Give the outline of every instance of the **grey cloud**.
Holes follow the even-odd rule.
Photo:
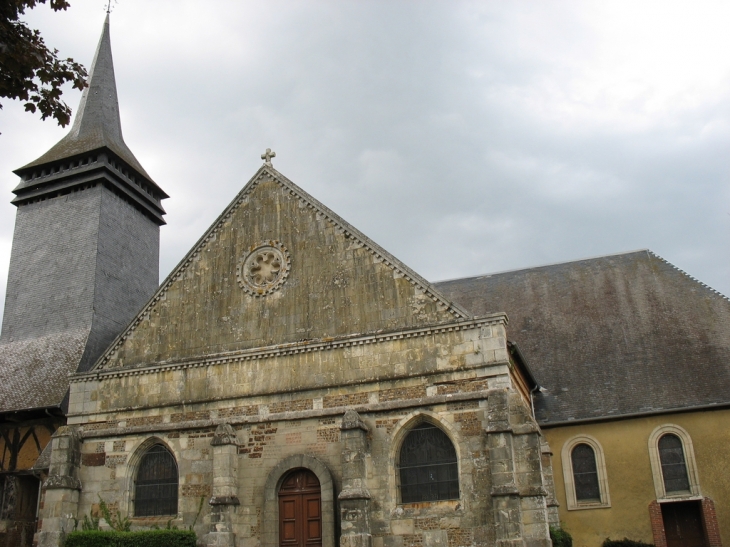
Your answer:
[[[678,97],[660,118],[647,107],[649,87],[613,113],[609,89],[585,92],[576,83],[591,73],[605,48],[598,3],[308,2],[222,3],[203,13],[193,3],[126,1],[112,15],[112,38],[126,141],[149,173],[173,197],[166,203],[169,224],[162,231],[162,275],[167,273],[254,172],[265,147],[276,149],[275,167],[430,280],[436,280],[525,267],[647,247],[725,294],[730,294],[729,234],[730,225],[728,145],[730,141],[730,97],[715,89],[694,102]],[[40,125],[21,115],[10,118],[4,110],[1,139],[23,138],[28,146],[0,147],[0,179],[6,192],[0,223],[0,241],[7,245],[12,232],[11,169],[42,154],[53,142],[35,144]],[[75,2],[69,13],[86,38],[64,38],[83,53],[69,52],[82,60],[91,57],[104,14]],[[69,33],[49,15],[41,21],[53,30],[54,45]],[[620,70],[607,86],[624,85]]]

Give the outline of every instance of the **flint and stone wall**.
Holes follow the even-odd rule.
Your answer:
[[[179,469],[179,511],[172,523],[182,527],[193,526],[204,545],[262,547],[278,546],[277,490],[288,469],[307,466],[319,477],[322,488],[324,547],[398,547],[492,545],[549,546],[540,434],[530,414],[529,404],[512,386],[513,369],[507,351],[502,318],[435,330],[427,334],[405,333],[354,345],[219,363],[111,371],[72,382],[69,422],[82,436],[78,474],[83,487],[79,494],[77,519],[95,510],[100,495],[112,508],[133,516],[134,472],[144,451],[158,441],[174,453]],[[424,420],[438,425],[453,441],[459,461],[460,496],[458,500],[399,504],[397,466],[400,443],[411,428]],[[133,519],[134,527],[165,526],[170,517]],[[329,387],[315,386],[326,370]],[[272,374],[276,370],[289,372],[287,376]]]

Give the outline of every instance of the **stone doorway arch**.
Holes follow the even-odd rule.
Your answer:
[[[325,464],[316,458],[301,454],[287,457],[274,467],[269,473],[264,489],[264,495],[262,547],[279,547],[280,540],[279,533],[279,492],[283,482],[290,471],[301,468],[311,471],[317,478],[320,484],[321,498],[322,547],[335,547],[335,518],[334,495],[334,484],[331,473]]]

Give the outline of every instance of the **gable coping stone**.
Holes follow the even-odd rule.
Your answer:
[[[219,216],[168,276],[148,303],[97,361],[92,370],[102,370],[118,349],[142,320],[150,314],[153,307],[160,301],[166,299],[166,293],[172,283],[180,278],[188,267],[199,255],[207,243],[216,239],[217,234],[232,215],[247,199],[248,195],[262,182],[272,179],[285,188],[291,195],[296,197],[310,209],[314,210],[333,225],[340,234],[355,240],[369,251],[375,259],[389,267],[401,277],[405,278],[438,305],[441,310],[447,310],[458,320],[470,319],[471,315],[466,309],[454,302],[449,301],[430,283],[382,248],[370,239],[273,168],[263,165]]]

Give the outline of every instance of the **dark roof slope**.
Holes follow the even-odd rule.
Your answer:
[[[75,372],[84,352],[89,331],[88,329],[79,329],[74,331],[58,333],[26,340],[0,344],[0,411],[5,412],[60,406],[66,394],[69,383],[68,375]]]
[[[444,294],[477,315],[503,311],[509,316],[508,337],[517,343],[539,382],[547,391],[534,397],[538,422],[548,424],[572,420],[593,419],[689,408],[730,402],[730,300],[648,251],[629,253],[433,284]]]

